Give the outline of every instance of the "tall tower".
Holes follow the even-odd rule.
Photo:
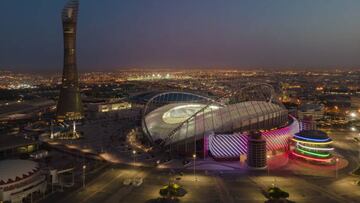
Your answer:
[[[77,0],[72,0],[67,3],[62,12],[63,35],[64,39],[64,63],[62,79],[62,83],[61,87],[59,100],[57,106],[57,117],[56,115],[58,121],[71,120],[77,120],[83,118],[84,115],[82,103],[79,90],[78,77],[76,62],[76,31],[77,19],[79,3]]]

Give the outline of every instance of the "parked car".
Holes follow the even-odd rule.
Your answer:
[[[124,185],[128,185],[127,186],[132,184],[132,180],[129,178],[128,178],[124,180],[123,183]]]
[[[134,178],[132,182],[133,185],[138,187],[139,186],[143,183],[143,178],[139,177],[135,178]]]

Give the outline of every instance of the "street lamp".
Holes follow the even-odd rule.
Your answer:
[[[86,173],[85,175],[86,169],[86,165],[84,165],[82,166],[83,172],[83,188],[85,188],[85,177]]]
[[[336,180],[338,177],[338,166],[339,158],[336,158],[335,161],[336,161],[335,165],[336,169],[336,175],[335,173],[336,176]]]
[[[269,155],[265,156],[267,157],[267,171],[268,175],[267,173],[268,177],[270,177],[270,168],[268,162],[271,156]],[[276,177],[275,175],[273,181],[272,185],[274,188],[276,181]]]
[[[194,180],[197,181],[196,174],[196,154],[193,154],[194,164],[192,165],[194,165],[193,169],[194,173]]]
[[[76,122],[74,120],[73,125],[73,133],[75,136],[76,132]]]
[[[269,170],[270,170],[269,167],[269,163],[268,162],[270,158],[270,155],[267,155],[267,172],[268,178],[270,176],[269,173],[270,175]]]
[[[134,150],[132,151],[133,157],[133,163],[135,167],[135,159],[136,151]]]

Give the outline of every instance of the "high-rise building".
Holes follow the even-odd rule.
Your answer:
[[[76,31],[77,19],[79,4],[78,0],[72,0],[67,3],[62,12],[63,33],[64,41],[64,63],[62,79],[62,83],[59,100],[57,106],[57,121],[72,120],[77,120],[83,118],[84,115],[82,102],[81,100],[78,81],[78,76],[76,62]]]

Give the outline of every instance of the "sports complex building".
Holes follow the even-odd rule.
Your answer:
[[[331,163],[333,160],[332,152],[335,148],[331,147],[332,139],[328,137],[327,133],[317,130],[304,130],[295,134],[292,140],[294,143],[291,153],[293,156],[298,157],[305,160],[314,161],[322,163]]]
[[[238,160],[247,153],[247,144],[249,135],[253,132],[260,132],[266,141],[266,148],[269,153],[284,152],[288,152],[290,149],[289,145],[294,135],[299,132],[299,123],[297,119],[289,115],[287,110],[282,103],[278,101],[272,86],[265,84],[257,84],[242,88],[235,94],[221,98],[215,99],[191,93],[179,92],[171,92],[159,93],[148,100],[143,113],[142,126],[144,132],[152,145],[187,155],[195,153],[201,156],[210,156],[217,160]]]

